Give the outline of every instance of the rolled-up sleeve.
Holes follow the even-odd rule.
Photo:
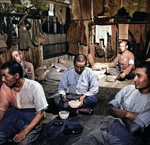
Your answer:
[[[137,118],[134,120],[134,122],[141,126],[143,129],[143,127],[147,127],[150,123],[150,118],[149,120],[150,113],[150,109],[149,109],[147,110],[146,110],[138,114]]]
[[[119,109],[120,109],[120,104],[121,104],[123,100],[122,100],[126,91],[126,87],[122,89],[118,92],[113,100],[108,103],[110,104]]]
[[[46,99],[44,91],[41,85],[37,83],[35,89],[33,90],[34,100],[35,108],[37,112],[43,110],[47,109],[48,104]]]

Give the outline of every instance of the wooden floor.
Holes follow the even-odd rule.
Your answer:
[[[98,80],[98,83],[99,87],[115,88],[120,88],[120,89],[128,85],[134,84],[133,78],[132,80],[127,80],[121,81],[115,80],[115,82],[109,82],[106,80],[107,76],[105,76],[103,77],[102,78]]]

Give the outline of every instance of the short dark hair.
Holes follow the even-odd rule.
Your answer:
[[[59,60],[62,58],[58,58],[58,62],[59,64]]]
[[[85,66],[87,62],[87,57],[83,54],[77,54],[76,56],[75,54],[74,61],[74,65],[76,61],[79,62],[84,62],[85,60]]]
[[[22,67],[18,62],[14,61],[9,61],[5,63],[1,66],[1,70],[9,69],[9,72],[8,73],[12,75],[15,75],[17,72],[19,74],[19,78],[22,78],[23,76],[23,71]]]
[[[146,68],[146,72],[145,72],[147,75],[149,79],[150,77],[150,62],[148,61],[144,61],[146,62],[143,62],[135,66],[137,67],[134,68]]]
[[[128,45],[128,40],[124,39],[122,39],[119,43],[119,44],[123,42],[126,42],[126,45]]]

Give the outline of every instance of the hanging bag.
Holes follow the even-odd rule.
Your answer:
[[[101,41],[100,41],[96,48],[96,55],[97,53],[98,57],[100,57],[100,58],[105,56],[104,48],[103,50],[101,47]]]
[[[20,51],[21,50],[25,50],[29,48],[34,48],[34,46],[32,44],[30,34],[27,30],[25,25],[23,20],[23,25],[20,25],[19,30],[19,39],[20,37],[19,46]]]
[[[3,30],[6,29],[6,26],[4,21],[2,17],[1,19],[2,23],[0,25],[0,30],[1,30],[0,34],[1,32],[0,37],[0,52],[4,52],[7,51],[7,44],[6,43],[8,36],[5,31],[5,34]]]
[[[113,54],[114,56],[114,51],[112,49],[111,47],[111,49],[107,49],[107,58],[112,58]]]
[[[44,44],[46,36],[46,33],[43,33],[41,27],[39,23],[39,20],[35,21],[37,20],[33,20],[33,29],[32,33],[33,31],[32,39],[33,45],[37,47],[43,44]]]
[[[105,57],[110,58],[115,54],[113,50],[112,51],[111,41],[111,37],[108,33],[107,36],[108,34],[107,39],[108,39],[107,46],[107,56]]]
[[[4,33],[3,35],[0,35],[0,49],[3,48],[7,48],[6,42],[7,40],[7,34]]]
[[[34,18],[33,23],[33,28],[32,41],[33,45],[36,47],[40,46],[40,36],[37,35],[40,35],[36,33],[38,33],[38,28],[39,30],[38,24],[36,27],[36,20]]]

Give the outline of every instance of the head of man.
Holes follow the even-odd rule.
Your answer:
[[[75,71],[79,74],[81,74],[84,70],[86,66],[87,59],[85,55],[83,54],[77,54],[74,59],[74,65]]]
[[[13,61],[9,61],[5,63],[1,66],[1,72],[2,82],[4,82],[7,86],[11,88],[15,87],[16,84],[19,79],[23,77],[23,71],[21,65],[17,62]]]
[[[58,59],[58,63],[65,64],[66,62],[64,59],[60,58]]]
[[[118,51],[120,54],[126,51],[128,47],[127,42],[128,41],[124,40],[120,42],[119,45],[119,50]]]
[[[18,50],[13,50],[11,53],[12,60],[17,61],[15,62],[21,63],[22,59],[22,57],[23,57],[21,52]]]
[[[150,93],[150,62],[144,62],[136,66],[134,81],[135,85],[135,88],[138,89],[143,93],[145,92],[146,93]]]

